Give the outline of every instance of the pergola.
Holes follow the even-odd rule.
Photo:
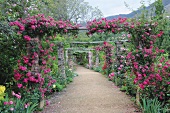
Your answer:
[[[73,68],[73,60],[72,55],[73,57],[72,53],[75,52],[84,52],[88,53],[88,61],[89,65],[88,63],[90,70],[93,66],[92,61],[93,54],[92,51],[96,50],[93,48],[89,48],[75,47],[75,45],[80,45],[78,44],[85,45],[97,45],[102,44],[105,42],[103,41],[95,41],[93,42],[71,42],[71,48],[68,48],[64,49],[64,46],[62,42],[60,42],[57,44],[58,48],[58,66],[59,74],[60,72],[63,76],[64,77],[66,76],[65,71],[65,64],[67,63],[69,67],[69,68]],[[106,41],[109,42],[114,42],[116,46],[116,53],[114,53],[118,56],[119,54],[120,49],[121,51],[121,47],[124,42],[128,42],[128,40],[120,40],[118,41]],[[96,53],[95,60],[96,58],[95,66],[98,67],[99,65],[99,54],[97,51]],[[77,30],[88,30],[88,29],[84,27],[81,27]],[[76,30],[78,29],[74,29],[68,28],[68,30]],[[66,59],[63,58],[67,57],[66,58]]]

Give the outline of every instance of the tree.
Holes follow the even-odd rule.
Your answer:
[[[97,19],[102,17],[103,15],[101,11],[96,7],[94,8],[87,3],[89,2],[84,2],[84,0],[42,0],[42,4],[41,2],[42,8],[41,7],[40,11],[45,13],[46,15],[51,16],[57,20],[61,20],[59,19],[66,20],[76,22],[89,21],[95,18]]]
[[[28,16],[28,14],[33,14],[37,13],[38,10],[34,10],[38,8],[35,4],[37,4],[38,0],[1,0],[0,3],[0,11],[1,9],[0,18],[1,22],[2,20],[7,21],[12,21],[17,19],[20,18]]]

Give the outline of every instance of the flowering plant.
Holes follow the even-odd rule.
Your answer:
[[[70,31],[75,33],[74,31],[77,29],[78,29],[79,25],[72,23],[68,21],[64,21],[60,20],[61,21],[56,21],[51,17],[46,17],[42,14],[37,14],[39,15],[31,16],[26,17],[28,18],[22,19],[24,18],[19,18],[17,21],[11,22],[10,23],[11,26],[17,26],[18,28],[18,33],[23,35],[23,36],[26,41],[30,41],[31,38],[34,38],[38,36],[42,38],[45,34],[46,35],[50,36],[55,34],[56,32],[61,34],[65,33],[69,33],[68,32],[67,28],[76,29],[73,31],[70,30]]]
[[[114,72],[113,72],[109,74],[109,79],[112,80],[113,80],[114,75],[115,76]]]
[[[42,42],[46,43],[39,46],[40,53],[39,51],[39,53],[33,49],[36,47],[32,46],[33,50],[30,54],[24,56],[19,60],[18,61],[18,68],[14,70],[14,79],[16,80],[17,86],[20,89],[22,89],[21,93],[27,91],[25,92],[30,92],[34,93],[33,89],[34,91],[37,87],[41,93],[37,93],[41,95],[41,98],[44,98],[45,94],[45,93],[50,91],[51,87],[51,86],[57,81],[53,79],[50,74],[51,71],[52,61],[56,59],[56,58],[50,55],[53,50],[53,48],[54,44],[49,42],[51,41],[47,39],[46,41],[42,41]],[[39,69],[34,70],[35,71],[34,73],[32,67]],[[36,60],[38,56],[39,60],[38,63]],[[38,66],[38,67],[35,66],[39,65]]]
[[[103,46],[99,47],[101,46],[97,46],[95,47],[96,51],[104,51],[105,55],[104,60],[105,58],[105,62],[102,68],[103,72],[105,69],[107,73],[106,73],[108,76],[111,70],[113,61],[112,60],[112,52],[113,48],[112,44],[109,44],[109,43],[105,41],[104,43],[103,41]]]
[[[143,95],[145,92],[147,96],[151,98],[157,96],[161,100],[165,100],[169,99],[168,93],[169,94],[168,88],[169,90],[169,67],[170,67],[169,63],[170,62],[161,57],[160,63],[157,63],[156,60],[160,55],[164,53],[164,50],[160,49],[156,46],[155,42],[164,35],[164,31],[158,28],[158,22],[142,20],[137,21],[133,19],[131,20],[133,21],[129,22],[126,19],[121,18],[110,20],[103,19],[99,21],[93,20],[95,21],[89,22],[87,27],[89,31],[89,33],[88,34],[109,32],[110,33],[119,33],[123,31],[127,32],[128,34],[128,38],[130,46],[129,47],[129,51],[126,57],[126,64],[130,66],[133,73],[135,75],[134,84],[137,84],[143,91]],[[121,65],[121,67],[118,67],[118,69],[124,66]]]
[[[0,105],[0,112],[6,113],[4,112],[11,113],[17,113],[15,112],[20,113],[30,113],[34,111],[35,111],[36,107],[38,104],[36,103],[28,102],[24,99],[22,97],[20,93],[15,93],[13,90],[12,93],[13,98],[9,98],[7,94],[4,99]]]
[[[5,95],[5,93],[4,93],[6,88],[5,87],[5,86],[0,85],[0,100],[3,100]]]
[[[46,18],[43,14],[37,14],[39,15],[32,16],[28,16],[26,19],[20,18],[16,21],[10,23],[11,26],[15,26],[17,29],[19,34],[21,34],[26,43],[26,55],[22,55],[22,59],[18,60],[18,65],[17,69],[14,70],[14,78],[16,82],[19,89],[22,89],[20,93],[24,93],[25,91],[34,93],[34,91],[37,87],[39,89],[41,96],[41,98],[44,98],[46,92],[47,92],[51,91],[52,87],[51,86],[57,81],[52,78],[50,74],[51,72],[52,62],[56,59],[55,57],[51,55],[53,51],[55,44],[51,42],[51,41],[55,38],[51,36],[54,36],[56,32],[61,34],[64,33],[68,33],[68,28],[78,29],[78,25],[68,22],[70,21],[65,21],[59,20],[61,21],[55,21],[53,18],[49,17]]]
[[[104,33],[106,32],[111,33],[115,33],[120,32],[126,29],[125,27],[129,25],[129,24],[130,23],[126,22],[127,18],[121,18],[110,20],[105,19],[107,18],[103,18],[99,21],[96,20],[96,19],[90,22],[89,21],[87,27],[89,31],[88,34],[90,35],[94,33]]]

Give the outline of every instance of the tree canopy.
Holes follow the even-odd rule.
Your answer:
[[[89,3],[84,1],[84,0],[1,0],[0,3],[0,9],[1,11],[0,16],[0,20],[6,20],[10,21],[15,20],[18,18],[22,18],[27,16],[28,14],[30,15],[34,15],[38,13],[42,13],[46,15],[46,16],[50,16],[54,18],[56,20],[66,20],[74,22],[81,22],[81,23],[85,22],[90,21],[96,18],[97,19],[101,18],[103,15],[101,11],[96,7],[94,8],[88,4]]]
[[[52,16],[53,17],[57,20],[63,19],[61,20],[67,20],[75,22],[84,22],[92,20],[95,18],[98,19],[102,17],[103,15],[101,11],[96,7],[94,8],[87,3],[89,2],[84,2],[84,0],[42,0],[43,9],[42,7],[40,10],[40,11],[44,13],[45,10],[46,15]]]

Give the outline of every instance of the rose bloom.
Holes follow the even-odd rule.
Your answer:
[[[8,105],[8,102],[4,102],[4,105]]]
[[[14,108],[10,108],[11,111],[14,111]]]
[[[9,104],[12,105],[13,103],[13,101],[9,101]]]

